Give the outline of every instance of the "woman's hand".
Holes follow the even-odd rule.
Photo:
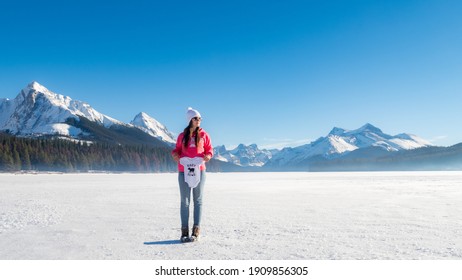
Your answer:
[[[173,160],[176,162],[180,161],[179,160],[179,157],[177,153],[173,153],[172,156]]]
[[[211,157],[212,156],[208,154],[204,156],[204,161],[206,162],[210,161]]]

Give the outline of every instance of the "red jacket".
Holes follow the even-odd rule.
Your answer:
[[[199,127],[199,131],[201,138],[198,149],[196,148],[195,141],[195,132],[192,136],[188,144],[187,148],[184,147],[183,142],[184,134],[182,133],[178,136],[175,149],[171,152],[178,154],[179,158],[184,157],[191,157],[189,158],[199,157],[204,158],[205,155],[213,156],[213,149],[210,137],[206,131]],[[179,162],[178,167],[179,172],[184,172],[184,167]],[[201,164],[200,170],[206,170],[205,164]]]

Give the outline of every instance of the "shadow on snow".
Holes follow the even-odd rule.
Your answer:
[[[144,242],[144,245],[170,245],[181,244],[183,243],[179,240],[175,239],[176,240],[170,240],[158,241],[148,242]]]

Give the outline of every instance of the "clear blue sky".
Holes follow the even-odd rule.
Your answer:
[[[166,125],[172,131],[177,133],[185,127],[184,114],[188,105],[197,108],[203,115],[203,127],[211,134],[214,145],[223,144],[230,146],[255,143],[264,147],[304,144],[326,134],[335,126],[353,130],[369,122],[390,134],[406,132],[415,134],[440,145],[446,146],[462,142],[462,2],[441,0],[325,1],[270,1],[136,1],[50,1],[37,1],[1,1],[0,10],[0,97],[13,98],[31,81],[36,80],[53,91],[87,102],[99,111],[122,121],[129,122],[137,113],[144,111]]]

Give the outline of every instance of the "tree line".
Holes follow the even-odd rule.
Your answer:
[[[26,138],[18,137],[7,134],[0,134],[0,171],[8,172],[23,171],[51,171],[74,172],[101,171],[158,172],[169,172],[176,171],[176,163],[172,160],[169,148],[159,147],[150,147],[146,145],[120,145],[103,142],[95,142],[91,143],[80,141],[74,141],[59,139]]]

